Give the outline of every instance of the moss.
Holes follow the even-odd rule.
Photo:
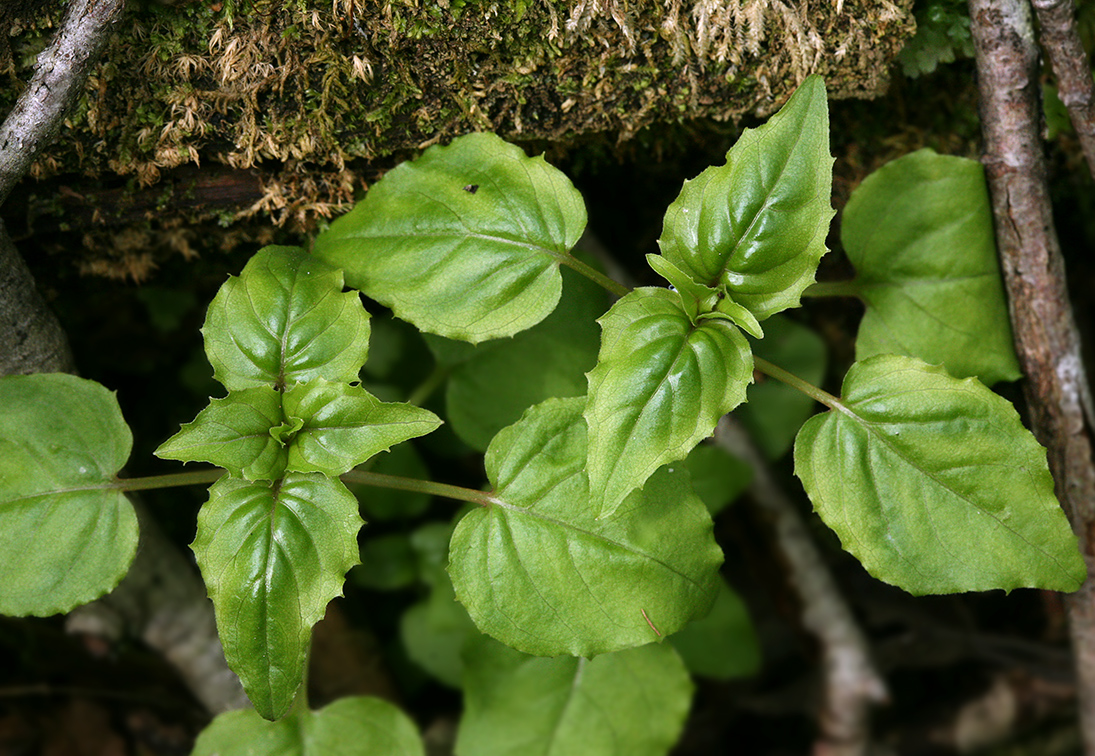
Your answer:
[[[650,124],[702,118],[730,120],[773,112],[809,72],[824,74],[833,97],[867,97],[883,92],[890,63],[912,31],[911,1],[844,0],[836,3],[754,0],[441,0],[223,0],[219,3],[186,1],[169,8],[157,2],[139,4],[119,27],[103,61],[90,77],[80,111],[71,118],[71,129],[33,166],[38,179],[60,174],[132,177],[138,187],[153,185],[165,172],[187,164],[216,164],[260,171],[265,199],[237,215],[268,213],[276,222],[328,216],[353,197],[355,179],[346,166],[387,165],[397,156],[471,130],[490,129],[513,141],[558,143],[600,131],[625,142]],[[14,80],[25,81],[57,17],[16,20],[12,41]],[[20,89],[15,85],[0,90],[0,108],[9,108]]]

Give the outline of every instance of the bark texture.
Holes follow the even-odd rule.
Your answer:
[[[1033,0],[1038,22],[1042,47],[1049,60],[1058,84],[1058,95],[1068,111],[1090,171],[1095,178],[1095,88],[1087,55],[1083,47],[1075,22],[1075,6],[1072,0]]]
[[[72,0],[68,6],[61,27],[48,48],[41,54],[32,79],[0,129],[0,206],[41,152],[55,140],[62,122],[83,92],[92,65],[97,61],[109,38],[109,29],[120,19],[126,0]]]
[[[871,660],[868,643],[840,592],[797,511],[745,430],[728,415],[719,420],[715,433],[716,443],[752,465],[754,476],[750,489],[752,500],[772,524],[779,547],[788,569],[790,580],[801,602],[803,626],[818,640],[822,659],[822,699],[818,719],[819,735],[813,750],[813,756],[866,756],[870,751],[870,712],[872,707],[889,701],[886,683]]]
[[[984,163],[989,181],[997,238],[1019,359],[1027,379],[1024,387],[1035,435],[1048,451],[1048,461],[1056,483],[1056,493],[1070,519],[1089,569],[1089,576],[1079,591],[1068,597],[1070,628],[1077,668],[1080,711],[1087,753],[1095,753],[1095,582],[1091,577],[1095,559],[1095,470],[1092,457],[1089,390],[1080,352],[1080,342],[1067,291],[1063,259],[1054,225],[1046,181],[1046,168],[1039,131],[1041,100],[1037,88],[1039,69],[1031,12],[1026,0],[970,0],[971,29],[976,47],[984,141]]]

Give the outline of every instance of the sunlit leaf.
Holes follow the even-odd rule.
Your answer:
[[[581,415],[583,399],[549,400],[530,409],[520,421],[498,433],[488,450],[485,465],[494,490],[494,504],[471,511],[459,523],[451,541],[449,571],[457,595],[480,630],[521,651],[541,655],[566,654],[588,656],[642,645],[674,632],[691,619],[705,614],[716,593],[721,552],[713,538],[710,514],[691,490],[684,466],[652,475],[644,490],[633,493],[612,516],[598,519],[589,504],[588,485],[583,470],[586,458],[586,428]]]
[[[61,373],[0,377],[0,614],[42,616],[65,612],[111,591],[127,572],[135,554],[138,540],[138,524],[133,508],[121,491],[107,487],[128,458],[133,440],[113,394],[97,383]]]
[[[724,283],[734,302],[745,307],[759,320],[798,304],[802,291],[813,282],[819,260],[826,252],[824,242],[833,213],[830,203],[832,158],[829,153],[829,123],[825,88],[820,76],[809,76],[782,109],[761,127],[745,131],[728,153],[726,165],[706,169],[694,180],[686,181],[680,194],[667,211],[659,244],[666,259],[698,282],[713,288]]]
[[[654,644],[600,656],[591,660],[571,657],[543,658],[528,656],[486,638],[470,644],[466,654],[465,705],[455,749],[459,756],[665,756],[680,736],[691,702],[693,686],[684,665],[671,646]]]
[[[278,482],[256,482],[224,477],[210,488],[209,501],[201,508],[193,549],[215,609],[218,629],[230,667],[238,674],[254,707],[266,719],[283,717],[292,704],[302,681],[312,625],[322,618],[328,601],[341,594],[345,574],[358,560],[357,532],[362,524],[355,499],[338,480],[317,474],[291,473]]]
[[[991,208],[982,165],[975,160],[938,155],[926,148],[889,163],[867,177],[851,196],[840,224],[843,244],[857,274],[851,288],[868,306],[855,341],[857,360],[888,352],[914,357],[932,364],[942,363],[956,377],[976,376],[989,385],[1002,380],[1014,380],[1020,377],[996,250]]]
[[[253,710],[239,710],[221,714],[199,735],[191,756],[329,756],[425,756],[424,746],[414,722],[395,706],[378,698],[353,697],[341,699],[318,711],[296,711],[290,716],[276,722],[265,721]]]
[[[210,404],[155,451],[156,456],[179,461],[204,461],[227,469],[234,475],[253,480],[275,480],[283,474],[288,457],[286,434],[278,431],[287,431],[291,424],[287,424],[282,410],[281,393],[268,386],[232,391],[227,397],[211,399]]]
[[[601,320],[602,336],[597,366],[588,375],[588,404],[585,413],[589,428],[588,472],[593,503],[602,517],[610,514],[661,465],[684,458],[701,439],[710,436],[719,418],[744,400],[747,385],[752,379],[752,356],[746,338],[734,325],[723,319],[704,320],[693,326],[677,295],[665,289],[643,287],[620,299]]]
[[[383,403],[360,387],[317,379],[304,384],[298,384],[286,390],[283,401],[284,417],[301,419],[302,426],[288,446],[287,470],[299,472],[320,472],[330,475],[339,475],[396,444],[431,432],[440,425],[440,420],[429,411],[405,403]]]
[[[343,293],[343,274],[298,248],[270,246],[259,251],[249,261],[238,278],[231,278],[223,285],[209,307],[203,331],[207,353],[217,379],[230,390],[264,386],[276,388],[316,378],[344,382],[355,381],[368,352],[370,329],[367,315],[356,292]]]
[[[1025,587],[1075,591],[1087,573],[1074,536],[1055,496],[1044,450],[1024,427],[1011,404],[974,379],[954,379],[942,368],[905,357],[884,354],[855,364],[845,379],[842,398],[836,408],[806,422],[795,444],[795,469],[820,516],[839,536],[844,548],[858,558],[872,575],[916,595]]]
[[[371,188],[363,201],[316,238],[313,253],[345,271],[348,282],[422,330],[473,343],[513,335],[541,321],[554,309],[562,290],[558,268],[580,236],[587,220],[583,200],[569,180],[540,157],[528,158],[522,150],[489,133],[474,133],[454,140],[449,146],[432,146],[417,161],[402,163]]]

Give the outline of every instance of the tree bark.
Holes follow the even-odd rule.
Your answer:
[[[1030,8],[1025,0],[970,0],[971,30],[975,42],[981,101],[980,105],[984,143],[983,161],[989,179],[998,247],[1007,289],[1018,356],[1027,379],[1024,387],[1035,435],[1047,449],[1049,465],[1056,483],[1056,493],[1070,519],[1089,569],[1089,578],[1067,601],[1077,674],[1081,720],[1087,753],[1095,753],[1095,582],[1091,577],[1095,559],[1095,468],[1092,457],[1089,390],[1080,352],[1080,342],[1067,291],[1063,259],[1054,226],[1046,179],[1046,168],[1038,126],[1041,113],[1037,87],[1038,57]]]

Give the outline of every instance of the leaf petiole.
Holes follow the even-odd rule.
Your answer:
[[[563,256],[562,262],[617,297],[622,297],[631,292],[629,288],[601,273],[591,266],[583,262],[571,254]]]
[[[759,371],[784,383],[796,389],[832,409],[843,408],[842,404],[838,398],[766,360],[754,354],[754,368]]]

